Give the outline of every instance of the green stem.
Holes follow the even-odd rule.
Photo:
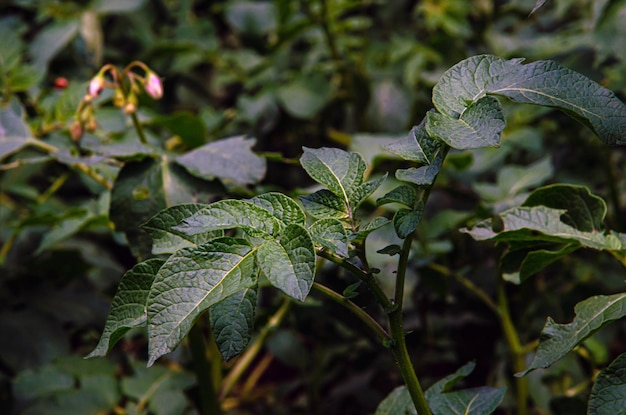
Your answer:
[[[290,298],[285,298],[284,302],[278,310],[268,321],[252,344],[247,349],[237,360],[235,365],[224,379],[219,396],[223,400],[230,393],[232,389],[257,356],[270,333],[277,327],[278,327],[284,318],[291,304]]]
[[[525,371],[524,349],[521,343],[517,332],[511,319],[507,297],[506,297],[504,281],[500,275],[498,278],[498,305],[500,320],[504,335],[509,347],[512,357],[513,370],[517,373]],[[528,394],[528,383],[526,377],[520,377],[515,379],[516,387],[517,415],[528,415],[528,404],[527,400]]]
[[[139,139],[142,144],[147,144],[147,140],[144,132],[143,127],[140,123],[138,118],[136,112],[132,112],[134,113],[131,113],[131,118],[134,126],[138,134]]]
[[[189,335],[189,343],[193,362],[193,366],[198,382],[200,415],[217,415],[221,414],[221,408],[217,396],[213,376],[212,364],[207,355],[207,349],[201,326],[197,323],[192,326]]]
[[[37,203],[41,204],[45,202],[61,188],[69,178],[70,174],[66,173],[56,179],[48,189],[37,198]]]
[[[376,320],[353,302],[346,298],[342,295],[319,283],[315,282],[313,288],[347,309],[368,326],[374,333],[380,342],[385,342],[391,338],[389,334],[380,325]]]
[[[364,271],[344,258],[342,258],[324,250],[318,250],[317,252],[319,256],[324,258],[336,264],[345,269],[366,283],[369,289],[370,289],[381,306],[387,311],[391,310],[394,307],[392,303],[383,291],[375,277],[371,274]]]

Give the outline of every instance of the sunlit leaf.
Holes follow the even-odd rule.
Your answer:
[[[300,196],[300,199],[306,211],[312,216],[319,219],[328,218],[343,219],[347,219],[349,215],[345,201],[328,190],[326,188],[305,196]]]
[[[266,210],[285,225],[292,224],[304,225],[306,221],[306,217],[300,206],[291,198],[281,193],[273,192],[256,196],[248,200],[250,202]]]
[[[249,246],[244,240],[224,237],[193,248],[183,248],[168,258],[156,275],[149,294],[147,304],[148,309],[149,355],[148,365],[152,365],[159,357],[174,350],[187,334],[197,318],[210,307],[241,290],[253,286],[256,282],[254,259],[255,249]]]
[[[330,218],[321,219],[313,223],[308,229],[312,238],[313,242],[328,249],[332,252],[344,257],[348,257],[348,238],[344,226],[339,220]]]
[[[423,120],[419,125],[412,128],[407,136],[397,140],[392,143],[385,146],[385,149],[402,157],[403,159],[422,163],[426,164],[430,164],[434,156],[441,145],[441,141],[436,140],[427,134],[426,129],[427,116]]]

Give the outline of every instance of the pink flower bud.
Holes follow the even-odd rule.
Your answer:
[[[147,77],[144,83],[144,87],[147,94],[151,96],[154,99],[160,99],[163,95],[163,88],[162,83],[159,77],[154,73],[154,72],[150,71],[147,73]]]
[[[88,89],[89,94],[88,95],[92,98],[96,98],[102,91],[104,87],[105,81],[103,74],[99,74],[93,78],[90,82]]]
[[[74,121],[71,126],[70,129],[70,134],[74,142],[79,141],[83,134],[83,129],[82,124],[78,121]]]

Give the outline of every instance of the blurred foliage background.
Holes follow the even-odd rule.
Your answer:
[[[193,414],[196,395],[186,347],[146,370],[146,340],[141,332],[130,332],[106,359],[81,360],[96,344],[120,276],[143,255],[139,225],[156,212],[151,208],[133,209],[133,197],[122,199],[110,190],[123,164],[139,167],[149,151],[140,147],[128,118],[103,97],[97,104],[98,130],[83,137],[79,155],[67,131],[89,81],[105,62],[122,67],[134,60],[143,61],[163,78],[165,97],[159,101],[140,98],[138,117],[148,130],[150,143],[177,155],[230,136],[254,137],[252,150],[266,160],[261,172],[248,179],[218,174],[200,179],[174,164],[179,202],[250,196],[273,189],[297,196],[313,185],[295,162],[303,147],[336,146],[361,153],[374,177],[404,166],[380,147],[409,131],[431,107],[431,88],[447,68],[470,55],[488,53],[507,58],[552,59],[584,74],[626,99],[626,0],[551,0],[530,16],[535,0],[284,0],[264,1],[122,0],[60,1],[11,0],[0,2],[0,123],[2,136],[32,135],[61,150],[52,155],[35,148],[0,147],[0,408],[14,414]],[[540,107],[506,105],[507,126],[501,148],[451,154],[428,207],[408,279],[410,346],[418,373],[429,385],[472,359],[478,364],[467,385],[507,384],[510,374],[499,326],[485,306],[452,280],[424,263],[427,257],[467,276],[489,292],[495,290],[494,249],[457,232],[458,227],[520,203],[529,189],[552,182],[584,184],[608,201],[608,226],[626,232],[626,151],[601,145],[590,132],[561,114]],[[313,295],[305,304],[293,306],[280,327],[271,333],[259,358],[243,381],[224,399],[224,407],[233,414],[368,414],[401,380],[390,355],[361,329],[360,323],[337,306]],[[575,303],[592,295],[623,291],[624,269],[607,254],[582,251],[545,269],[529,285],[509,287],[512,311],[524,342],[536,340],[547,315],[559,322],[571,321]],[[626,349],[626,329],[622,323],[601,332],[552,368],[531,373],[531,398],[537,414],[584,414],[592,375]],[[375,251],[395,241],[391,228],[371,235],[371,265],[391,273],[394,262]],[[257,325],[261,327],[281,302],[275,291],[261,291]],[[353,281],[331,266],[323,266],[318,279],[340,292]],[[376,309],[365,290],[355,301],[368,309]],[[77,167],[76,156],[92,170],[97,177]],[[506,414],[514,403],[507,399],[499,413]]]

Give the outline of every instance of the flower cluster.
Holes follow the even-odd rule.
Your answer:
[[[94,112],[93,101],[100,96],[105,88],[113,89],[113,105],[121,109],[127,114],[133,114],[137,111],[138,99],[138,94],[144,92],[154,99],[160,99],[163,95],[163,87],[161,78],[143,62],[135,61],[130,64],[121,71],[111,64],[104,65],[97,74],[90,81],[87,89],[87,93],[80,104],[70,129],[70,135],[74,141],[79,141],[85,131],[93,131],[98,127]],[[143,71],[143,75],[136,72],[135,68],[139,68]]]

